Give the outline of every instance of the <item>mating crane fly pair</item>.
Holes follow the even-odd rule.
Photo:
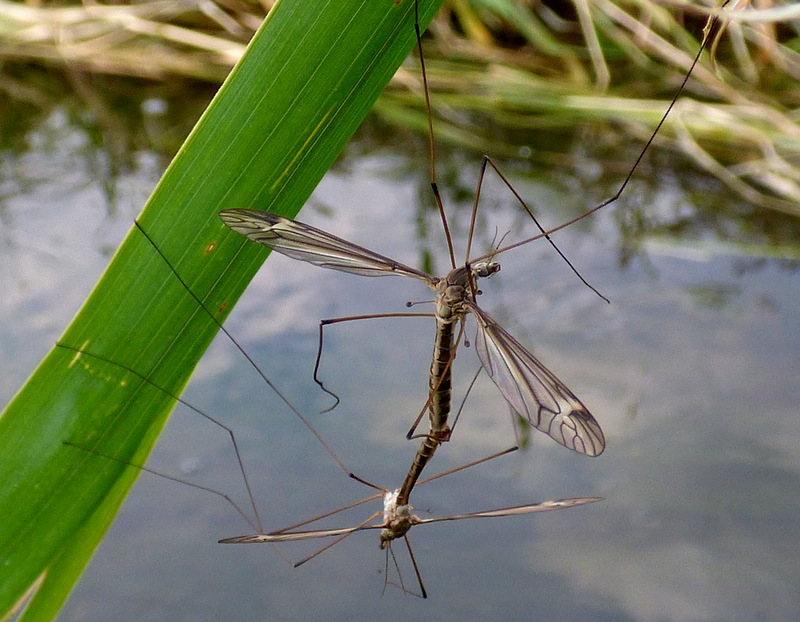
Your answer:
[[[605,439],[599,424],[575,395],[526,349],[475,303],[475,281],[481,277],[489,277],[500,270],[500,265],[488,256],[455,268],[444,278],[435,277],[305,224],[270,213],[244,209],[230,209],[219,213],[223,222],[237,232],[284,255],[322,267],[365,276],[403,275],[420,280],[436,293],[435,312],[438,337],[444,329],[464,320],[468,312],[476,319],[478,328],[475,347],[484,369],[516,412],[525,417],[531,425],[567,448],[589,456],[600,456],[605,446]],[[434,389],[441,384],[435,377],[432,381]],[[440,422],[437,431],[447,433]],[[445,361],[448,368],[452,358]]]
[[[435,519],[421,519],[410,513],[409,496],[422,470],[441,442],[449,439],[448,415],[450,408],[450,369],[454,354],[454,324],[463,324],[466,314],[472,313],[479,327],[475,345],[483,367],[517,413],[525,416],[529,423],[569,449],[591,456],[598,456],[605,448],[605,440],[599,424],[575,395],[516,340],[475,303],[475,280],[498,273],[500,265],[488,256],[455,268],[445,278],[438,278],[354,244],[314,227],[270,213],[241,209],[220,212],[221,220],[235,231],[286,256],[318,266],[364,276],[403,275],[421,280],[436,293],[435,314],[437,329],[431,372],[429,408],[431,426],[401,487],[394,491],[384,491],[383,522],[377,525],[363,524],[357,527],[304,531],[287,530],[225,539],[223,543],[282,542],[325,536],[345,536],[362,529],[381,529],[380,540],[381,548],[388,548],[392,540],[405,536],[413,525],[449,520],[518,514],[566,508],[599,500],[595,497],[554,501]]]
[[[391,541],[404,536],[413,525],[451,520],[520,514],[567,508],[600,500],[596,497],[559,500],[441,518],[421,519],[410,512],[409,496],[420,474],[440,443],[451,436],[446,420],[450,409],[450,369],[454,354],[454,324],[463,324],[466,314],[470,313],[477,319],[478,331],[475,346],[483,367],[517,413],[525,416],[529,423],[569,449],[591,456],[598,456],[605,448],[605,439],[599,424],[575,395],[516,340],[475,303],[475,280],[498,273],[500,265],[488,256],[455,268],[445,278],[438,278],[349,242],[319,229],[274,214],[244,209],[233,209],[220,212],[221,220],[235,231],[286,256],[318,266],[364,276],[402,275],[421,280],[436,293],[435,314],[437,329],[431,372],[429,405],[431,426],[401,487],[393,491],[383,491],[383,521],[379,524],[368,524],[378,513],[357,527],[295,531],[302,524],[267,534],[259,534],[223,539],[223,543],[285,542],[328,536],[342,538],[362,529],[381,529],[380,544],[382,549],[389,548]],[[425,592],[415,561],[414,566],[423,596]],[[413,562],[413,554],[406,538],[406,543]]]
[[[274,214],[250,209],[227,209],[220,213],[221,220],[232,229],[253,241],[294,259],[321,267],[363,276],[404,276],[423,281],[436,295],[434,315],[437,327],[428,401],[430,428],[400,489],[384,492],[383,523],[366,525],[377,513],[357,527],[300,531],[295,529],[314,520],[271,533],[224,539],[227,543],[283,542],[326,536],[344,537],[361,529],[381,529],[381,548],[386,548],[392,540],[405,535],[412,525],[441,520],[504,515],[570,507],[599,500],[594,497],[542,503],[440,519],[420,519],[410,513],[409,495],[422,470],[441,442],[449,439],[447,416],[450,406],[450,370],[454,355],[454,324],[460,324],[462,333],[466,315],[471,314],[477,322],[476,351],[484,369],[511,407],[534,427],[569,449],[588,456],[599,456],[605,448],[605,440],[601,427],[574,393],[512,336],[476,304],[477,280],[494,274],[501,269],[494,256],[544,236],[555,247],[549,234],[614,202],[620,196],[667,117],[688,80],[691,69],[616,194],[572,221],[550,231],[544,231],[523,200],[489,158],[484,156],[472,214],[471,238],[480,190],[487,164],[493,168],[539,227],[540,234],[470,261],[468,252],[464,265],[456,267],[442,202],[436,185],[431,114],[418,20],[415,24],[425,90],[431,145],[431,183],[447,238],[453,269],[443,278],[438,278],[309,225]],[[697,63],[717,19],[712,17],[691,68]],[[414,562],[415,571],[424,595],[421,578]]]
[[[408,546],[406,534],[413,525],[453,520],[514,515],[567,508],[597,501],[598,497],[557,500],[445,517],[420,519],[411,512],[409,497],[423,469],[441,443],[450,438],[449,423],[452,362],[468,315],[474,316],[477,326],[475,347],[482,366],[510,406],[534,427],[569,449],[588,456],[599,456],[605,448],[605,440],[601,427],[577,397],[521,344],[477,305],[477,279],[491,276],[501,269],[495,256],[544,236],[553,245],[550,234],[614,202],[622,193],[686,84],[691,69],[617,192],[614,196],[569,222],[548,231],[541,227],[525,203],[490,159],[484,156],[472,217],[471,237],[481,184],[488,164],[493,168],[527,211],[539,229],[539,234],[470,260],[468,247],[465,263],[456,267],[442,202],[437,189],[434,166],[432,120],[417,17],[415,24],[428,117],[431,146],[431,183],[450,247],[452,270],[443,278],[433,276],[308,225],[274,214],[248,209],[227,209],[219,214],[224,223],[249,239],[290,257],[322,267],[364,276],[405,276],[419,280],[436,293],[435,311],[432,315],[436,322],[436,335],[427,403],[430,425],[402,486],[395,490],[382,489],[348,472],[351,477],[382,492],[348,507],[383,497],[383,510],[375,513],[359,525],[345,528],[298,530],[323,517],[318,517],[281,530],[264,533],[240,458],[240,465],[257,523],[258,534],[223,539],[222,543],[285,542],[321,537],[333,537],[334,541],[295,565],[301,564],[355,531],[380,529],[380,548],[389,549],[392,540],[403,537]],[[267,383],[311,431],[346,472],[346,468],[303,416],[258,369]],[[693,70],[708,39],[712,20],[692,65]],[[456,469],[461,470],[510,452],[513,448]],[[188,291],[213,321],[217,320],[187,286]],[[425,591],[409,545],[409,551],[423,596]],[[211,491],[222,496],[244,516],[238,506],[222,493]],[[176,277],[186,286],[167,258],[162,255]],[[128,367],[119,365],[148,382],[153,383]],[[78,354],[93,355],[81,349],[70,348]],[[376,516],[382,516],[382,523],[371,523]],[[425,481],[448,475],[451,471]]]

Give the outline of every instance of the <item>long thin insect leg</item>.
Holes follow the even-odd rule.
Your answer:
[[[299,419],[340,467],[348,475],[352,472],[338,456],[304,416],[283,394],[271,381],[239,343],[212,312],[211,313],[183,279],[172,264],[140,224],[134,220],[136,226],[166,263],[174,275],[190,295],[219,328],[231,341],[255,370],[266,384],[279,398]]]
[[[389,555],[391,551],[391,547],[386,547],[384,559],[384,582],[383,587],[381,593],[381,597],[385,594],[388,583],[388,575],[389,559]],[[398,576],[400,574],[398,568]],[[401,579],[401,587],[402,585],[402,577]]]
[[[187,407],[227,432],[232,443],[240,471],[258,527],[263,529],[250,484],[233,430],[220,421],[162,387],[130,367],[89,352],[57,342],[56,346],[76,353],[76,357],[73,362],[77,361],[80,356],[87,356],[122,369],[134,375],[151,386]],[[243,514],[236,504],[229,500],[245,518],[250,523],[249,518]],[[185,482],[194,487],[206,490],[203,486]],[[159,474],[175,481],[183,481],[163,474]],[[227,499],[227,496],[217,491],[211,491]],[[154,472],[142,466],[137,467],[148,472]],[[78,446],[68,441],[64,441],[67,445]],[[91,449],[85,448],[89,451],[104,455]],[[107,456],[112,459],[121,460]]]
[[[414,432],[424,416],[425,413],[429,408],[435,395],[445,378],[445,375],[451,366],[455,358],[457,347],[463,337],[464,331],[464,326],[462,322],[457,337],[451,350],[451,355],[436,386],[431,388],[429,392],[428,397],[420,412],[409,430],[406,434],[406,438],[410,440],[415,437]],[[449,440],[449,438],[439,439],[442,440]]]
[[[452,433],[454,430],[466,404],[466,402],[478,378],[483,370],[483,366],[479,366],[468,386],[466,391],[450,427]],[[517,439],[517,445],[519,445],[518,438]]]
[[[314,380],[324,392],[332,396],[337,401],[331,406],[321,411],[321,413],[329,412],[337,407],[340,402],[338,395],[326,388],[318,376],[323,349],[324,339],[324,326],[349,321],[368,319],[393,318],[402,317],[412,317],[416,318],[425,317],[435,317],[434,314],[426,313],[407,313],[400,312],[396,313],[360,315],[320,320],[318,331],[318,351],[316,356],[313,377]]]
[[[532,210],[490,157],[485,154],[482,159],[481,169],[474,201],[467,255],[468,259],[472,238],[472,234],[474,229],[478,204],[487,164],[491,166],[494,171],[526,211],[544,237],[580,280],[585,285],[606,302],[610,304],[610,301],[585,279],[571,262],[555,243],[536,217]]]
[[[280,534],[291,531],[296,530],[297,528],[312,524],[318,521],[372,501],[381,498],[386,491],[384,489],[381,494],[373,495],[352,503],[346,505],[325,513],[269,533],[274,534]],[[367,485],[372,486],[372,484],[368,484]]]
[[[484,463],[514,452],[520,449],[516,446],[514,446],[480,459],[475,460],[463,465],[416,482],[418,486],[467,469]]]
[[[415,0],[415,31],[420,60],[420,65],[423,82],[423,86],[426,106],[429,138],[430,162],[430,183],[440,216],[448,246],[448,250],[451,263],[451,270],[456,267],[454,248],[441,196],[439,192],[435,169],[435,148],[433,127],[431,106],[428,86],[427,75],[425,67],[419,22],[418,0]]]
[[[354,531],[338,537],[313,553],[306,557],[294,563],[293,566],[298,567],[334,546],[355,532]],[[373,519],[381,514],[381,511],[374,513],[364,521],[358,525],[358,529],[369,523]]]
[[[156,476],[200,490],[211,493],[223,499],[235,509],[237,513],[241,515],[250,526],[255,529],[263,530],[260,519],[255,507],[252,508],[255,513],[256,520],[255,524],[252,520],[229,495],[215,489],[180,478],[148,467],[144,465],[135,464],[131,462],[70,441],[62,441],[62,444],[96,455],[108,460],[149,473]]]
[[[685,75],[679,88],[669,103],[665,112],[646,142],[622,183],[614,195],[587,211],[543,233],[547,236],[566,228],[598,211],[619,199],[643,160],[645,155],[663,126],[691,77],[692,71],[697,64],[721,18],[720,15],[713,15],[709,19],[699,48],[690,66],[690,70]],[[472,260],[473,262],[488,258],[526,244],[545,236],[539,234],[512,244]],[[726,1],[721,6],[725,6],[730,2]]]
[[[416,575],[421,592],[421,596],[423,599],[427,599],[427,593],[425,589],[421,574],[412,549],[409,541],[407,535],[404,535],[403,537]]]
[[[390,557],[397,573],[399,583],[399,587],[404,594],[408,594],[411,593],[406,590],[399,564],[391,546],[387,546],[385,555],[384,586],[381,595],[383,596],[388,585],[396,586],[394,583],[390,583],[388,573],[389,561]]]
[[[384,577],[384,585],[382,595],[384,594],[387,586],[398,587],[404,594],[413,596],[427,600],[427,593],[424,586],[419,569],[407,536],[403,536],[416,576],[420,590],[420,594],[406,589],[399,564],[391,546],[386,547],[386,551]],[[388,561],[390,556],[397,573],[399,584],[394,583],[389,581],[388,570],[389,565]]]

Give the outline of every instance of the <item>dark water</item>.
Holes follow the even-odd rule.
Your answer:
[[[222,546],[216,540],[252,530],[219,498],[143,474],[62,613],[62,620],[442,619],[673,620],[794,620],[799,609],[800,397],[798,379],[800,291],[795,222],[749,208],[712,181],[659,157],[619,203],[556,236],[557,243],[590,282],[612,301],[607,305],[578,281],[552,249],[539,242],[500,256],[502,273],[482,284],[481,304],[580,396],[604,427],[609,447],[598,460],[574,455],[536,433],[526,450],[418,488],[411,499],[421,516],[445,515],[570,496],[603,495],[604,503],[527,517],[445,523],[412,530],[411,540],[430,598],[423,602],[384,585],[385,560],[374,532],[357,534],[295,570],[267,545]],[[154,97],[116,154],[97,140],[98,129],[72,106],[54,106],[3,147],[0,250],[2,254],[2,396],[8,400],[57,338],[98,277],[168,161],[148,140],[132,139],[163,123],[162,101]],[[404,302],[431,296],[420,283],[342,275],[276,257],[270,259],[230,319],[229,327],[354,472],[383,487],[398,486],[418,444],[404,441],[404,432],[424,402],[433,328],[430,320],[371,320],[330,327],[326,337],[322,376],[343,400],[333,413],[315,414],[331,403],[312,381],[318,319],[405,309]],[[236,430],[266,528],[279,528],[370,494],[369,490],[348,479],[290,412],[275,399],[229,345],[219,339],[203,360],[185,398],[222,418]],[[300,218],[404,262],[445,273],[447,262],[440,230],[425,187],[427,173],[418,142],[412,137],[367,139],[384,130],[375,124],[326,178]],[[178,407],[149,466],[244,497],[227,437]],[[548,226],[560,223],[603,198],[615,182],[603,153],[595,162],[578,150],[581,167],[542,170],[514,161],[504,166]],[[511,416],[497,389],[484,377],[477,382],[452,441],[436,454],[431,474],[504,449],[515,441]],[[461,254],[478,157],[441,149],[441,177]],[[476,245],[483,253],[498,233],[510,241],[533,233],[533,227],[497,183],[488,183]],[[457,396],[478,366],[476,354],[464,348],[456,361]],[[381,506],[376,502],[350,512],[334,525],[355,525]],[[283,546],[282,553],[298,560],[319,543]],[[398,545],[398,562],[408,587],[416,583],[408,560]]]

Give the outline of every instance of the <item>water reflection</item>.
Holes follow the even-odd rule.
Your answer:
[[[413,543],[431,598],[423,603],[390,590],[381,598],[384,560],[371,534],[359,534],[295,571],[266,547],[221,547],[215,541],[247,528],[227,507],[191,490],[143,475],[62,615],[68,619],[155,619],[321,617],[336,619],[384,615],[387,607],[403,607],[404,615],[454,619],[482,617],[627,620],[792,619],[799,606],[795,508],[800,502],[797,416],[800,288],[796,259],[797,221],[751,209],[707,179],[657,156],[648,176],[636,179],[622,203],[558,235],[557,242],[588,279],[613,301],[608,306],[580,284],[544,244],[504,254],[501,274],[485,283],[482,304],[577,393],[602,423],[610,444],[598,461],[575,456],[534,433],[529,451],[415,490],[416,510],[447,514],[566,496],[601,494],[608,501],[568,512],[440,526],[413,532]],[[97,277],[167,160],[169,150],[151,152],[145,115],[128,127],[107,125],[76,106],[50,109],[4,140],[2,219],[3,301],[2,391],[7,398],[52,344]],[[314,415],[314,423],[354,471],[386,487],[399,483],[416,448],[402,436],[422,402],[430,354],[431,324],[387,321],[354,323],[331,330],[326,342],[325,377],[344,402],[330,415]],[[224,342],[214,343],[186,397],[228,418],[237,429],[267,527],[278,528],[365,495],[361,486],[348,480]],[[350,147],[340,166],[327,177],[301,217],[309,222],[408,263],[443,272],[448,262],[428,191],[423,141],[372,123],[361,134],[403,144],[410,158],[363,139]],[[277,361],[265,370],[304,412],[315,413],[328,404],[311,380],[318,318],[404,308],[402,303],[429,295],[401,279],[367,280],[272,258],[231,318],[231,327],[255,356]],[[625,157],[618,152],[591,165],[578,159],[577,173],[527,162],[507,163],[515,184],[551,225],[604,198]],[[179,411],[158,446],[153,466],[174,472],[189,460],[197,464],[191,478],[241,494],[227,440]],[[445,469],[503,448],[513,441],[512,420],[495,387],[485,377],[472,395],[453,442],[437,453],[432,469]],[[440,178],[461,252],[478,157],[440,148]],[[488,182],[477,248],[490,248],[496,233],[526,236],[531,228],[495,182]],[[468,349],[457,360],[461,391],[478,360]],[[122,142],[104,151],[116,131]]]

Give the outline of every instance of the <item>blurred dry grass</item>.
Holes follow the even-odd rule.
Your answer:
[[[513,135],[529,135],[534,129],[571,129],[582,123],[602,122],[619,133],[647,138],[690,66],[714,0],[689,3],[672,0],[449,0],[429,29],[424,45],[439,138],[498,155],[520,155]],[[800,214],[800,87],[800,6],[781,0],[763,0],[726,11],[727,24],[697,67],[659,137],[658,144],[680,151],[752,203],[787,213]],[[176,76],[220,83],[243,51],[273,3],[269,0],[156,0],[137,3],[98,4],[89,2],[15,3],[0,0],[0,59],[164,81]],[[425,121],[418,62],[410,61],[398,74],[375,110],[387,120],[423,130]],[[4,78],[2,88],[11,96],[24,91],[27,85]],[[486,128],[487,122],[506,130],[501,140]]]

